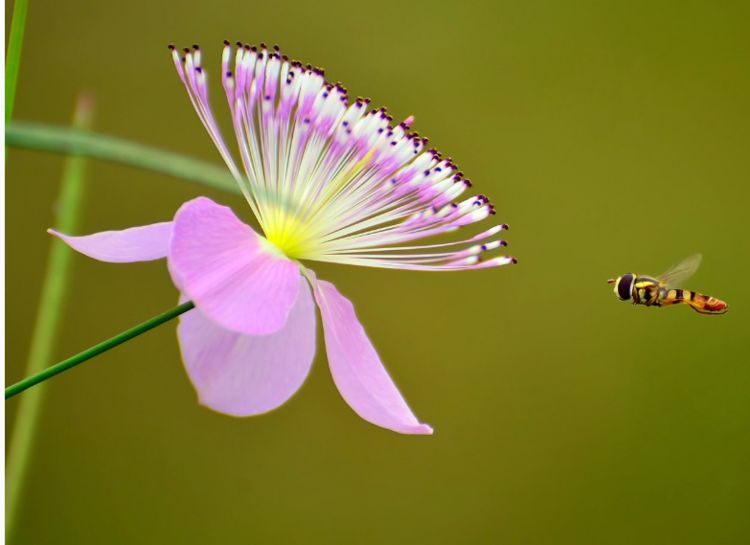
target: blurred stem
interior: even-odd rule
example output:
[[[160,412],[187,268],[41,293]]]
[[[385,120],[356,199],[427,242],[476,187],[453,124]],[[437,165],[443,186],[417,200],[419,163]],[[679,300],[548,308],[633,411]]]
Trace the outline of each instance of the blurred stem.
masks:
[[[32,334],[30,349],[26,367],[26,375],[40,372],[49,361],[57,343],[61,315],[65,301],[73,251],[59,241],[52,241],[39,304]],[[18,510],[20,496],[33,447],[35,432],[44,398],[45,390],[41,387],[20,402],[8,449],[6,469],[6,538],[10,537]],[[64,164],[57,205],[57,228],[64,232],[75,232],[78,226],[84,190],[85,161],[82,157],[72,156]],[[84,96],[79,96],[73,116],[73,126],[90,127],[92,114],[92,101]]]
[[[194,303],[190,300],[175,307],[96,345],[20,381],[5,389],[5,396],[6,400],[22,392],[27,389],[111,349],[152,329],[167,322],[180,315],[194,308]],[[37,390],[26,395],[26,397],[34,394]]]
[[[26,20],[28,8],[28,0],[16,0],[14,6],[7,45],[6,60],[5,85],[5,118],[6,122],[10,120],[13,112],[20,62]]]
[[[73,154],[120,163],[145,169],[200,183],[213,188],[239,193],[239,186],[226,168],[171,152],[161,150],[118,138],[73,128],[59,127],[30,122],[11,122],[6,125],[6,146],[69,154]]]

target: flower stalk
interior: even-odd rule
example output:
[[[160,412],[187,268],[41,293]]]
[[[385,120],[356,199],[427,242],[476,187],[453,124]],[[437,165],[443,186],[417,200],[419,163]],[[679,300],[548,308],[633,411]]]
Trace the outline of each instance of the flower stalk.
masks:
[[[5,389],[5,396],[6,400],[42,382],[113,348],[165,323],[190,310],[196,305],[191,301],[187,301],[174,308],[162,313],[102,342],[87,349],[42,371],[18,382]]]

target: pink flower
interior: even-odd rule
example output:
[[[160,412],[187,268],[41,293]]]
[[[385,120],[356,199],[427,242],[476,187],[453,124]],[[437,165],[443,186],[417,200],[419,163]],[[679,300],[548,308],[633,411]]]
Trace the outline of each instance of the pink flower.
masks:
[[[174,62],[198,115],[241,188],[265,235],[261,236],[238,219],[231,210],[202,196],[182,205],[171,222],[75,237],[53,232],[77,251],[101,261],[124,263],[166,258],[170,274],[183,300],[192,300],[197,308],[181,316],[178,333],[184,363],[201,403],[216,411],[241,417],[268,412],[284,403],[303,385],[316,351],[316,303],[321,313],[329,364],[337,389],[355,412],[369,422],[400,433],[431,434],[433,428],[418,421],[391,380],[347,298],[300,263],[305,260],[424,271],[477,269],[515,262],[510,256],[481,259],[484,252],[506,245],[504,241],[490,239],[508,226],[498,224],[459,242],[410,245],[404,243],[459,229],[493,215],[495,210],[484,195],[456,200],[471,185],[452,161],[425,147],[427,140],[409,132],[413,117],[394,127],[385,109],[367,111],[369,100],[360,98],[350,104],[344,87],[325,82],[322,71],[287,59],[275,50],[240,45],[234,54],[227,43],[223,53],[222,79],[245,172],[238,168],[220,135],[210,107],[200,48],[185,51],[184,58],[172,47]]]

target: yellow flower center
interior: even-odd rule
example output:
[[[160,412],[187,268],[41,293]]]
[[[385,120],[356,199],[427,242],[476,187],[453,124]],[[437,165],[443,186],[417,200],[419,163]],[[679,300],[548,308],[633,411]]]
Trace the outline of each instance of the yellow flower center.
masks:
[[[264,230],[267,240],[286,256],[291,259],[309,258],[316,252],[318,244],[308,236],[310,232],[310,226],[296,215],[282,210],[277,209],[275,212],[264,218]]]

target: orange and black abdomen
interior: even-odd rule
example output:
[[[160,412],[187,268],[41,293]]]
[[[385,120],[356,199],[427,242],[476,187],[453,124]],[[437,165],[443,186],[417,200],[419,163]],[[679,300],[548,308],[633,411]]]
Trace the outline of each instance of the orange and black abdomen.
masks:
[[[726,312],[728,308],[727,303],[719,299],[690,290],[676,289],[668,289],[662,298],[661,304],[665,306],[668,305],[682,303],[687,304],[699,313],[706,314],[722,314]]]

